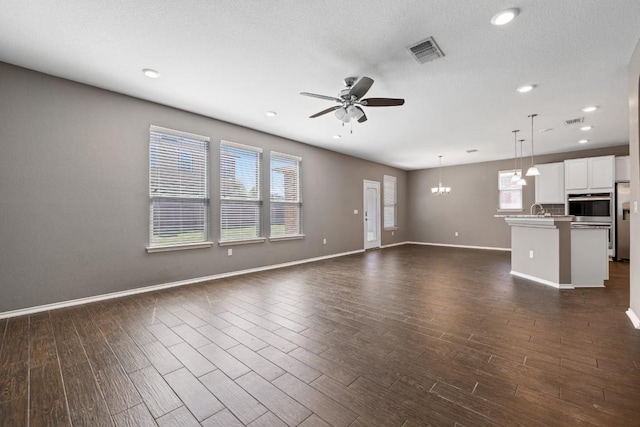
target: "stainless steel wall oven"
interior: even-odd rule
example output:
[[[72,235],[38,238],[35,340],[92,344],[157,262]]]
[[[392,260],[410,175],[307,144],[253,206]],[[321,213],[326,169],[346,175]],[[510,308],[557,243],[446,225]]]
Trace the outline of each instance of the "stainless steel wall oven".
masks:
[[[612,223],[613,219],[613,199],[611,193],[595,193],[591,194],[568,194],[567,214],[575,216],[575,222],[587,222]]]

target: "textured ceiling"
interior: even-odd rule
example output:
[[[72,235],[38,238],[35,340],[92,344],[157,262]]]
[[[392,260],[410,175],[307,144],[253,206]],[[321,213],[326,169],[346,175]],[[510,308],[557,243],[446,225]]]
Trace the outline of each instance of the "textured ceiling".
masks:
[[[57,76],[149,100],[344,153],[406,169],[434,167],[442,154],[444,166],[513,157],[513,129],[523,129],[525,155],[529,155],[530,123],[527,114],[537,113],[536,129],[554,128],[549,132],[535,134],[536,153],[550,153],[628,143],[627,63],[640,36],[640,0],[499,1],[427,0],[392,2],[385,0],[315,1],[283,0],[136,0],[132,1],[96,0],[0,0],[0,60]],[[330,101],[300,96],[301,91],[337,96],[344,77],[367,75],[376,81],[366,97],[405,97],[404,107],[366,108],[368,122],[344,126],[331,114],[310,120],[308,116],[333,105]],[[404,48],[433,35],[446,57],[419,66]],[[520,16],[502,28],[490,25],[492,15],[509,7],[520,7]],[[583,116],[594,128],[589,133],[564,125],[565,120]],[[532,93],[518,94],[515,87],[531,82],[538,86]],[[148,79],[140,71],[150,67],[162,73],[160,79]],[[587,104],[601,107],[594,113],[580,112]],[[268,118],[265,111],[277,111],[277,117]],[[576,143],[581,138],[591,139],[585,146]]]

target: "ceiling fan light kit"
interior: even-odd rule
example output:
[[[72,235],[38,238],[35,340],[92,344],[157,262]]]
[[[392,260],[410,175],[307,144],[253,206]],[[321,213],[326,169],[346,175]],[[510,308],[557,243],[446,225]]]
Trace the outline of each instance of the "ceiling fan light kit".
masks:
[[[442,155],[439,155],[439,165],[438,169],[439,175],[439,182],[437,187],[432,187],[431,189],[431,193],[437,195],[446,195],[450,193],[451,191],[451,187],[446,187],[442,185],[441,172],[441,166],[442,160],[441,162]]]
[[[348,77],[344,79],[345,88],[341,90],[338,97],[327,96],[306,92],[301,92],[301,95],[332,101],[339,103],[340,105],[328,108],[310,116],[310,118],[315,118],[333,111],[335,116],[343,123],[349,123],[352,119],[362,123],[366,121],[367,117],[364,111],[361,107],[371,107],[400,106],[404,104],[404,99],[394,98],[375,98],[361,99],[369,90],[375,81],[368,77],[364,76],[359,79],[356,77]]]

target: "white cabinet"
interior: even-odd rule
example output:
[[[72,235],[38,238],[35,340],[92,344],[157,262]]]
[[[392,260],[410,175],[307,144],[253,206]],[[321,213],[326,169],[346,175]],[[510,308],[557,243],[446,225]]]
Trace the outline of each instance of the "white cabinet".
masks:
[[[614,186],[615,156],[603,156],[599,157],[565,160],[564,164],[565,168],[565,188],[566,192],[588,192],[592,191],[603,192],[611,192]]]
[[[630,181],[630,156],[621,156],[615,158],[615,182],[621,182]]]
[[[589,190],[609,190],[613,189],[615,180],[615,156],[602,156],[598,157],[588,158],[589,164]]]
[[[587,190],[589,182],[588,179],[588,158],[583,158],[581,159],[577,159],[565,160],[564,164],[565,168],[565,188],[567,191],[572,190]]]
[[[565,183],[564,162],[555,163],[541,164],[536,165],[541,174],[535,177],[535,202],[541,204],[565,204]]]

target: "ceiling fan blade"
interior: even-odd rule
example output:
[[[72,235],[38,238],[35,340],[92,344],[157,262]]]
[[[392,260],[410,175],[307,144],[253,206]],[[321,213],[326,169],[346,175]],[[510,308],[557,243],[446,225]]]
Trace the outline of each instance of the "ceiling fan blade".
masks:
[[[386,98],[369,98],[367,99],[361,100],[361,104],[365,106],[373,107],[394,106],[399,106],[403,105],[405,101],[404,99]]]
[[[374,82],[374,80],[368,77],[364,76],[359,79],[351,89],[349,93],[350,96],[355,96],[356,99],[359,99],[366,94]]]
[[[316,94],[306,92],[302,92],[299,94],[306,96],[322,99],[333,101],[341,103],[344,101],[340,99],[335,97],[328,96]]]
[[[339,106],[334,106],[321,111],[315,114],[310,116],[310,118],[315,118],[328,113],[336,110],[343,107]]]
[[[362,123],[368,120],[367,119],[365,112],[363,111],[361,107],[357,106],[354,108],[356,108],[362,112],[362,117],[359,119],[358,120],[359,123]]]

